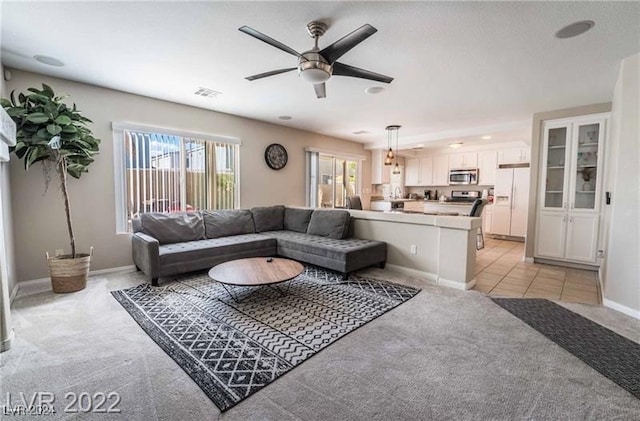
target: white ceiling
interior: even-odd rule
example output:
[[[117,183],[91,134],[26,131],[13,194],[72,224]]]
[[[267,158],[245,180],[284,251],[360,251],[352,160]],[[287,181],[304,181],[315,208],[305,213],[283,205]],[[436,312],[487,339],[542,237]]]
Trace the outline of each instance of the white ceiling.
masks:
[[[262,2],[35,2],[2,2],[2,61],[6,67],[22,69],[321,133],[378,146],[386,145],[385,125],[400,124],[400,144],[409,147],[419,144],[440,144],[464,137],[466,145],[487,133],[502,141],[529,141],[532,113],[611,100],[620,60],[640,51],[640,2]],[[239,26],[248,25],[301,52],[313,46],[304,26],[311,20],[321,20],[329,24],[328,32],[320,40],[321,49],[367,22],[379,31],[342,57],[341,62],[395,77],[390,86],[362,79],[334,76],[327,83],[327,99],[316,99],[313,88],[292,72],[250,82],[243,77],[270,70],[297,66],[296,58],[238,31]],[[566,24],[587,19],[595,21],[594,29],[577,38],[560,40],[552,35]],[[53,56],[67,64],[57,69],[34,61],[33,55]],[[192,95],[200,86],[223,92],[214,100]],[[377,96],[364,93],[366,87],[384,85],[387,90]],[[277,120],[280,115],[293,116],[290,121]],[[354,135],[361,129],[370,133]]]

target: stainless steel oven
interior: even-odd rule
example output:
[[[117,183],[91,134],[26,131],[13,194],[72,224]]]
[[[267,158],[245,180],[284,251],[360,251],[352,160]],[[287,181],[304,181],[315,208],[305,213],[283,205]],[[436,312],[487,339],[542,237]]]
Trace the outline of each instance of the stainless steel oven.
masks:
[[[451,169],[449,172],[449,185],[471,185],[478,184],[478,169]]]

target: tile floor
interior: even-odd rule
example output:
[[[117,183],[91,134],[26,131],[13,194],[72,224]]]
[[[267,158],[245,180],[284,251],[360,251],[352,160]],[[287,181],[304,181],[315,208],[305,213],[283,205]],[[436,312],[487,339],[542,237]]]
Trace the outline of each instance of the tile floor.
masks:
[[[537,298],[588,304],[601,304],[598,277],[597,272],[535,263],[524,263],[522,259],[524,254],[524,243],[492,239],[485,236],[485,248],[476,252],[476,285],[474,289],[490,295],[501,296]]]

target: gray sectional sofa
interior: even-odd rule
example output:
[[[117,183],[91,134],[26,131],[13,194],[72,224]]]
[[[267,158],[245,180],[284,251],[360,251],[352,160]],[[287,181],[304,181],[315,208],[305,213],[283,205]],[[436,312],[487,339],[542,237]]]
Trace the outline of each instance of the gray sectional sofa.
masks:
[[[154,213],[145,213],[133,220],[132,252],[135,265],[147,275],[154,286],[158,286],[158,278],[193,271],[210,268],[220,263],[241,258],[268,256],[280,256],[319,266],[342,273],[345,277],[351,272],[373,265],[384,267],[386,259],[386,243],[382,242],[352,238],[350,234],[351,222],[350,214],[343,210],[308,209],[279,206],[253,208],[249,210],[226,210],[187,212],[170,214]]]

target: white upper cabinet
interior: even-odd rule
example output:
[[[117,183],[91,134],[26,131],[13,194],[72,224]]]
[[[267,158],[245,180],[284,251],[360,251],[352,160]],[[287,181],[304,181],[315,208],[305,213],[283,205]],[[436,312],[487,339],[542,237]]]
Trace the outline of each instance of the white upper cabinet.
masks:
[[[449,155],[449,169],[478,168],[478,154],[475,152],[467,152],[463,153],[455,153]]]
[[[480,185],[487,186],[495,184],[497,164],[497,151],[483,151],[478,153],[478,161],[479,177],[478,184]]]
[[[530,160],[530,148],[509,148],[498,151],[498,164],[513,164],[528,163]]]
[[[432,186],[449,186],[449,159],[448,155],[437,155],[433,157],[433,177]]]
[[[390,182],[390,165],[384,165],[384,161],[387,151],[380,149],[372,150],[371,177],[371,184],[385,184]]]
[[[407,158],[405,162],[405,186],[429,186],[433,185],[433,158],[429,155],[428,157],[412,158]]]

